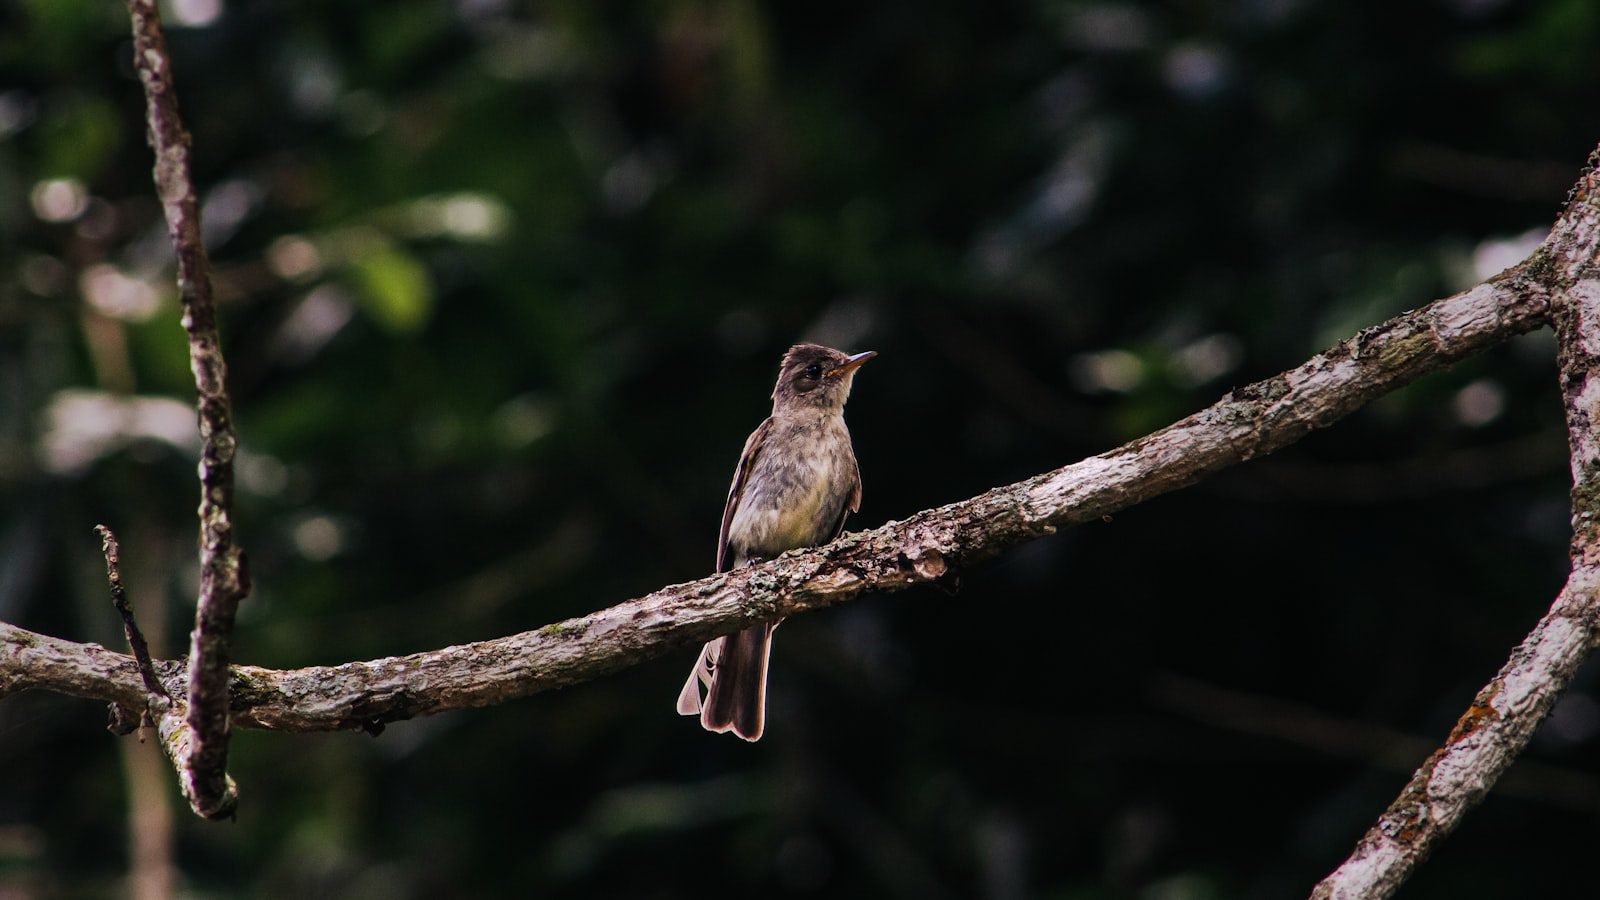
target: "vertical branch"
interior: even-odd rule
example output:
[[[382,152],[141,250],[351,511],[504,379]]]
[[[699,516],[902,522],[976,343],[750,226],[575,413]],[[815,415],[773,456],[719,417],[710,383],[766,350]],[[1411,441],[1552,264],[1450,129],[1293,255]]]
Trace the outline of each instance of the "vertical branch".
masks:
[[[1313,889],[1312,900],[1366,900],[1390,897],[1436,846],[1485,795],[1526,747],[1538,727],[1600,638],[1600,430],[1600,298],[1600,152],[1597,148],[1549,238],[1535,256],[1536,266],[1552,289],[1551,315],[1558,342],[1559,379],[1566,411],[1573,479],[1571,573],[1556,601],[1489,684],[1481,690],[1444,743],[1425,762],[1344,863]]]
[[[234,541],[231,517],[235,439],[225,381],[225,366],[217,329],[208,258],[201,237],[198,205],[190,175],[189,158],[190,138],[182,125],[155,0],[126,0],[132,20],[135,65],[146,95],[148,138],[155,155],[154,179],[176,254],[183,318],[198,395],[199,430],[202,437],[200,523],[200,587],[189,659],[187,704],[188,739],[182,759],[186,786],[193,786],[190,802],[197,814],[213,818],[230,815],[237,799],[225,772],[229,731],[227,708],[230,642],[238,604],[249,591],[243,558]]]

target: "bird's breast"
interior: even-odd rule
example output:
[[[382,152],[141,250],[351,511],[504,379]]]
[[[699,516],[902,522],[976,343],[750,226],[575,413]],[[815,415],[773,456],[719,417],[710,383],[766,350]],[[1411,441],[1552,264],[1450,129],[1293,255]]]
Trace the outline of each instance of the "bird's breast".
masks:
[[[849,440],[841,420],[835,428],[831,422],[804,423],[776,430],[769,438],[747,479],[729,528],[729,543],[748,555],[773,556],[790,549],[812,546],[832,537],[832,531],[854,486],[855,470]]]

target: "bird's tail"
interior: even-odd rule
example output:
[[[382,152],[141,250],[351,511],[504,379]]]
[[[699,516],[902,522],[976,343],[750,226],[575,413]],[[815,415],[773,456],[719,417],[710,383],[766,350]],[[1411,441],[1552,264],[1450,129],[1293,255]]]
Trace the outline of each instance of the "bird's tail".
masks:
[[[766,683],[772,636],[776,623],[763,623],[706,643],[678,699],[677,710],[682,715],[700,715],[702,727],[714,732],[732,731],[747,741],[757,741],[763,733]],[[703,700],[700,692],[702,685],[708,689]]]

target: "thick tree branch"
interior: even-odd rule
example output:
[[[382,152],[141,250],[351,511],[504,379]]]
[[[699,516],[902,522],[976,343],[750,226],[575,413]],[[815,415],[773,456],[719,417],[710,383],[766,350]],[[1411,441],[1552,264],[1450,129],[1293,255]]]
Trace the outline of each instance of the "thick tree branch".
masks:
[[[126,0],[132,22],[134,62],[146,95],[148,139],[155,155],[154,179],[177,258],[178,278],[192,371],[196,382],[202,450],[200,468],[200,586],[191,644],[187,695],[189,739],[184,743],[183,767],[186,787],[192,783],[191,803],[198,814],[215,818],[230,815],[238,797],[225,773],[229,727],[228,702],[230,642],[238,604],[249,591],[242,556],[234,542],[231,517],[235,439],[225,381],[226,370],[216,323],[209,262],[201,237],[198,203],[189,173],[190,138],[182,124],[155,0]]]
[[[1557,336],[1561,387],[1566,409],[1573,479],[1571,575],[1555,602],[1494,678],[1479,693],[1442,746],[1425,761],[1395,801],[1361,840],[1351,857],[1313,889],[1313,900],[1364,900],[1390,897],[1434,848],[1486,794],[1527,745],[1534,732],[1600,637],[1600,439],[1593,420],[1600,405],[1600,208],[1600,153],[1597,149],[1554,231],[1530,261],[1553,290],[1551,315]]]
[[[1088,522],[1191,483],[1220,469],[1273,451],[1432,371],[1545,323],[1548,294],[1535,258],[1490,281],[1363,331],[1293,370],[1232,392],[1217,403],[1166,428],[1096,457],[863,533],[849,534],[829,546],[785,555],[768,563],[671,587],[602,611],[513,636],[400,657],[287,671],[235,666],[232,688],[233,721],[238,725],[289,731],[377,728],[385,722],[466,707],[484,706],[597,677],[749,623],[841,603],[870,591],[891,591],[934,580],[1063,526]],[[142,689],[130,660],[118,654],[0,624],[0,681],[115,701],[138,697]],[[161,673],[169,690],[183,690],[169,667]]]

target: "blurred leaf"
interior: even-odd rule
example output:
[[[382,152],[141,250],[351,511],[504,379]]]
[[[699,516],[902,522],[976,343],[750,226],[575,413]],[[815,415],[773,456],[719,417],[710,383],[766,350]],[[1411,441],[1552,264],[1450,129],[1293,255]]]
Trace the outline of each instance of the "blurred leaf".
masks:
[[[434,303],[433,286],[426,268],[415,258],[399,247],[385,242],[373,244],[351,263],[351,271],[362,302],[361,306],[378,325],[393,333],[412,333],[421,329],[428,319]]]
[[[41,174],[47,177],[75,177],[92,182],[118,146],[122,135],[116,112],[107,99],[79,93],[58,93],[52,97],[40,129],[43,156]]]
[[[1557,0],[1536,5],[1536,11],[1522,27],[1492,32],[1475,41],[1464,43],[1457,55],[1458,68],[1467,75],[1483,79],[1501,79],[1523,75],[1542,76],[1551,83],[1579,85],[1592,81],[1595,71],[1595,43],[1600,34],[1600,7],[1589,0]]]
[[[384,77],[404,77],[407,67],[432,44],[437,43],[450,29],[456,21],[444,4],[400,5],[392,9],[367,32],[367,53],[372,62],[380,69]]]
[[[140,367],[141,390],[174,393],[187,397],[193,389],[187,342],[180,324],[176,292],[164,297],[158,312],[148,320],[130,326],[127,330],[129,341]]]

